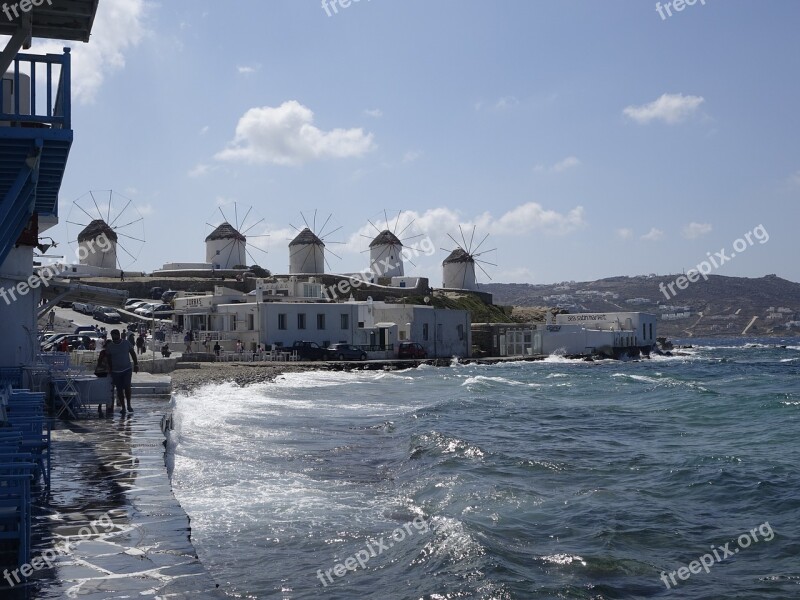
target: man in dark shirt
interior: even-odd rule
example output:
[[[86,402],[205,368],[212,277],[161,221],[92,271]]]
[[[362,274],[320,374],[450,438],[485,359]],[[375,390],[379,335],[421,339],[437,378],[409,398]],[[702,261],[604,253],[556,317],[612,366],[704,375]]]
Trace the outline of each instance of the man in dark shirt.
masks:
[[[132,413],[131,398],[131,387],[132,371],[138,372],[138,361],[134,348],[126,339],[122,339],[118,329],[113,329],[111,333],[111,342],[106,344],[105,349],[110,362],[112,383],[117,391],[118,402],[121,407],[121,413],[126,414],[126,406],[125,401],[127,401],[127,411]],[[131,359],[134,363],[131,369]]]

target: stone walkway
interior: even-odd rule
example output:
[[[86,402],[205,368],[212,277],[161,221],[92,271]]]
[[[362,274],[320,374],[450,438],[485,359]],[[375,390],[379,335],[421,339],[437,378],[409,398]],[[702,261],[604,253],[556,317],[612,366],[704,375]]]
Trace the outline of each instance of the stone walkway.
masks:
[[[52,569],[42,560],[27,586],[17,585],[10,589],[6,580],[0,579],[0,598],[84,598],[92,600],[126,598],[226,598],[199,561],[190,540],[189,519],[173,496],[164,461],[164,438],[160,428],[162,416],[169,410],[166,398],[144,398],[134,396],[134,415],[98,418],[70,423],[60,423],[53,433],[53,462],[51,491],[46,501],[38,500],[34,525],[34,557],[51,558]]]

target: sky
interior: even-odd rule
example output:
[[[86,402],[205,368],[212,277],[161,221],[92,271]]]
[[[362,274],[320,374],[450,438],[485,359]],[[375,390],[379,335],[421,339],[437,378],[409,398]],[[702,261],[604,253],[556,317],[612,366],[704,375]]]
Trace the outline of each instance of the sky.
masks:
[[[142,218],[131,229],[122,265],[128,271],[150,271],[167,262],[205,262],[204,238],[224,216],[248,229],[254,261],[276,273],[288,272],[288,243],[305,220],[324,232],[331,272],[352,272],[368,267],[368,243],[387,219],[409,245],[430,237],[437,252],[416,257],[405,273],[430,277],[432,285],[441,285],[441,262],[457,241],[478,251],[493,282],[546,283],[629,275],[681,273],[723,249],[730,257],[714,274],[755,277],[772,274],[800,282],[797,215],[800,196],[800,38],[800,3],[789,0],[699,0],[681,10],[646,0],[591,1],[355,0],[231,0],[101,0],[91,42],[73,45],[74,142],[60,196],[60,224],[49,231],[68,255],[82,218],[79,208],[95,190],[101,211],[110,196],[115,211],[128,200]],[[37,41],[33,50],[59,51],[63,43]],[[744,245],[735,243],[759,227],[765,233]]]

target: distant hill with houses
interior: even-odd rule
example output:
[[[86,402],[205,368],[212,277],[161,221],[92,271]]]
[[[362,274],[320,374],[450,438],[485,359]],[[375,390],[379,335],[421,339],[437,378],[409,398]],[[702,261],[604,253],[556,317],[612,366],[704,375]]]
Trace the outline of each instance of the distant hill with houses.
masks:
[[[771,275],[758,278],[747,278],[710,275],[708,279],[686,284],[683,290],[673,285],[674,295],[669,291],[668,284],[674,282],[680,275],[623,276],[607,278],[590,282],[564,282],[552,284],[481,284],[480,290],[493,294],[495,304],[515,307],[512,315],[515,320],[527,320],[541,315],[544,307],[556,307],[571,312],[643,311],[657,314],[659,318],[659,334],[674,338],[722,336],[739,336],[757,316],[747,332],[748,336],[770,335],[775,336],[800,335],[800,284]]]

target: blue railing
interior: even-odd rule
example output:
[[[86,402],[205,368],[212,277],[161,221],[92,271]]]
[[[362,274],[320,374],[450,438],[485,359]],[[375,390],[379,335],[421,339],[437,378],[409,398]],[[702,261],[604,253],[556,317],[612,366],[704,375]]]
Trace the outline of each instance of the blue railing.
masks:
[[[3,102],[0,106],[0,122],[10,123],[10,127],[38,126],[49,126],[54,129],[71,129],[71,56],[69,48],[64,48],[64,54],[33,55],[20,53],[15,57],[10,75],[3,78]],[[45,65],[44,69],[46,79],[44,87],[45,99],[43,111],[39,110],[37,77],[40,65]],[[27,99],[27,81],[23,81],[24,88],[21,89],[21,67],[28,71],[30,79],[30,100]],[[8,91],[14,94],[10,113],[5,112]],[[9,82],[13,82],[13,91],[7,89]]]

